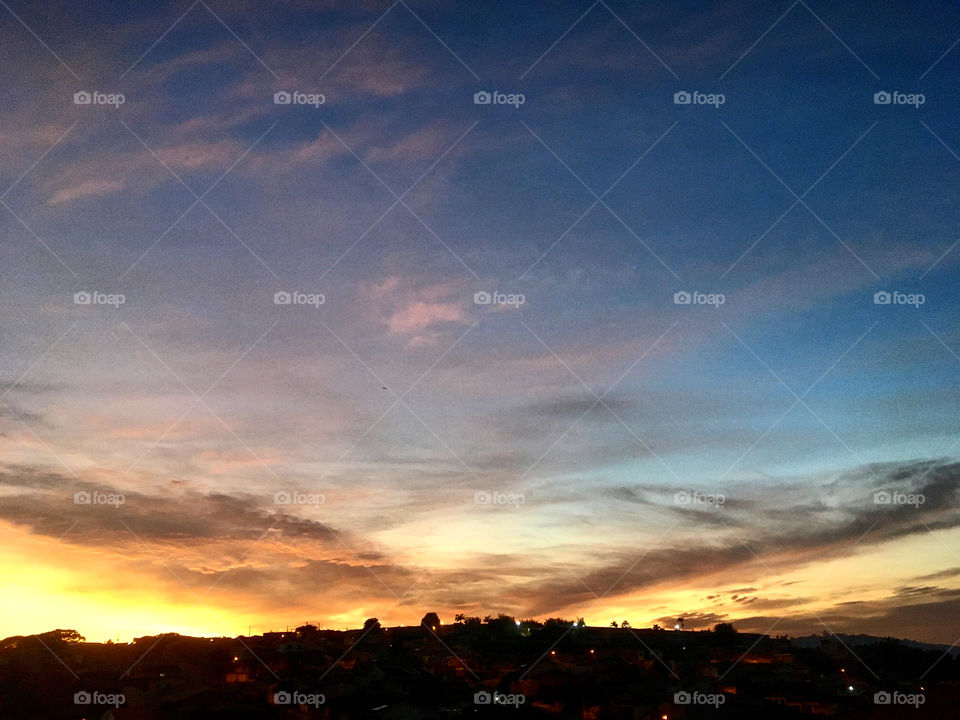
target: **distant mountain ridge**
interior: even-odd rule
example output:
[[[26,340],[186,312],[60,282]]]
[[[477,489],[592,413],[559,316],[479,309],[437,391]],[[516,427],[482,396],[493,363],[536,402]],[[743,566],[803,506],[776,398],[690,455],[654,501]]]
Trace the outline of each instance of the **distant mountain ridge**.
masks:
[[[870,645],[891,640],[896,641],[907,647],[925,650],[937,651],[950,654],[952,658],[960,655],[960,646],[944,644],[925,643],[907,639],[888,637],[880,637],[862,634],[850,635],[842,634],[818,635],[813,635],[790,638],[793,645],[803,648],[814,648],[819,647],[821,642],[825,639],[836,637],[849,646],[857,646]]]

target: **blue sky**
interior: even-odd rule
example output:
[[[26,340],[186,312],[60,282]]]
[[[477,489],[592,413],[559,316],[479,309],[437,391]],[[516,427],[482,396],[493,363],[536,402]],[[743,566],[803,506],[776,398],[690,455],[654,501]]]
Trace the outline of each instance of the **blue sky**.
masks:
[[[960,19],[951,4],[875,4],[867,18],[855,3],[519,4],[455,7],[439,3],[287,3],[78,4],[67,8],[10,2],[3,9],[0,156],[0,431],[4,562],[36,569],[5,591],[43,599],[10,623],[8,634],[60,627],[73,605],[79,630],[104,637],[165,628],[215,633],[281,626],[305,615],[334,627],[377,614],[389,622],[415,622],[423,611],[577,615],[647,624],[678,614],[755,629],[871,631],[951,642],[958,636],[957,425],[958,330],[957,101]],[[122,506],[75,505],[75,492],[122,492]],[[112,569],[102,593],[85,593],[81,576],[106,562]],[[876,504],[873,493],[884,490],[924,495],[921,505]],[[278,490],[323,495],[322,505],[276,505]],[[479,90],[524,95],[522,105],[474,104]],[[279,91],[323,94],[322,105],[274,104]],[[74,104],[77,91],[123,94],[123,104]],[[322,305],[275,304],[276,292],[323,295]],[[476,304],[476,292],[523,295],[522,305]],[[723,104],[676,104],[678,92],[722,94]],[[923,104],[876,104],[877,92],[923,95]],[[75,303],[77,292],[124,296],[122,305]],[[678,291],[722,297],[722,304],[676,304]],[[685,506],[682,492],[725,497],[723,504]],[[495,491],[523,502],[477,505],[475,495]],[[717,600],[724,588],[747,588],[753,600]]]

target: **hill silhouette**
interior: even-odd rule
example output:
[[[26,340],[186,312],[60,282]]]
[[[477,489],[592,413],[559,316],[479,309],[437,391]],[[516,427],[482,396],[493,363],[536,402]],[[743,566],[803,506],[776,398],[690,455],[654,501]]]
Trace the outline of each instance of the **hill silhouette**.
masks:
[[[508,617],[465,618],[446,624],[430,612],[419,626],[383,627],[374,617],[354,630],[324,630],[307,623],[293,630],[250,636],[203,638],[170,633],[137,638],[129,643],[90,643],[74,630],[60,629],[37,635],[9,637],[0,642],[0,718],[71,718],[136,719],[190,718],[416,718],[487,717],[609,719],[662,718],[799,718],[817,715],[845,718],[949,717],[960,699],[960,666],[955,651],[892,639],[824,634],[795,639],[738,632],[728,624],[700,631],[588,626],[579,621],[556,618],[541,622]]]

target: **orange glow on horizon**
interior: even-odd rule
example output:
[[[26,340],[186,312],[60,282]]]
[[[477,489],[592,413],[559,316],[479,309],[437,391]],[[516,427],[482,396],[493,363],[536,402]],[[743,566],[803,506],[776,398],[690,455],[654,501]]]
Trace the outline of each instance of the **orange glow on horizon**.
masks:
[[[0,587],[7,611],[0,623],[0,637],[35,634],[58,628],[75,629],[91,641],[120,640],[166,632],[212,637],[244,635],[295,627],[306,622],[334,630],[359,629],[368,617],[378,617],[384,627],[415,626],[426,611],[435,611],[451,620],[456,613],[487,615],[497,613],[431,606],[425,601],[410,601],[405,608],[390,597],[351,598],[349,607],[336,607],[327,596],[271,599],[220,586],[205,596],[213,578],[188,591],[162,567],[159,557],[133,554],[138,544],[132,539],[129,547],[87,547],[70,544],[69,534],[61,541],[32,534],[17,526],[0,523]],[[889,577],[891,571],[902,571],[904,577],[916,572],[917,540],[908,539],[897,544],[865,548],[862,554],[790,569],[754,582],[759,595],[784,601],[783,613],[822,612],[850,597],[880,602],[889,594],[887,588],[869,582],[874,577]],[[662,617],[716,613],[735,624],[743,611],[726,596],[713,600],[704,599],[731,585],[733,575],[742,575],[742,567],[731,575],[722,571],[710,576],[645,588],[642,592],[605,598],[604,602],[557,608],[539,616],[540,620],[553,616],[572,617],[587,616],[587,625],[607,627],[612,619],[629,621],[633,628],[649,627]],[[821,600],[814,603],[801,600],[791,606],[786,583],[796,583]],[[943,533],[948,541],[960,540],[960,529]],[[947,558],[928,554],[931,564],[947,562]],[[327,608],[322,618],[317,616],[317,607]],[[530,617],[520,611],[515,617]]]

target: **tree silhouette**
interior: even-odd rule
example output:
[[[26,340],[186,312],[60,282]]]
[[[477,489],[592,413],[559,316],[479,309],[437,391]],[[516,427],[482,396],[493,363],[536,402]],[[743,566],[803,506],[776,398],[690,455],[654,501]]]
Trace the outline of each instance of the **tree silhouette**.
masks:
[[[380,621],[376,618],[368,618],[363,625],[363,630],[373,632],[379,631],[381,627]]]
[[[79,632],[73,629],[57,629],[37,635],[40,639],[48,642],[61,643],[74,643],[86,640]]]
[[[715,625],[712,631],[719,637],[733,637],[737,632],[731,623],[723,622]]]
[[[435,612],[428,612],[422,619],[420,624],[425,627],[431,630],[436,631],[441,624],[439,617]]]

